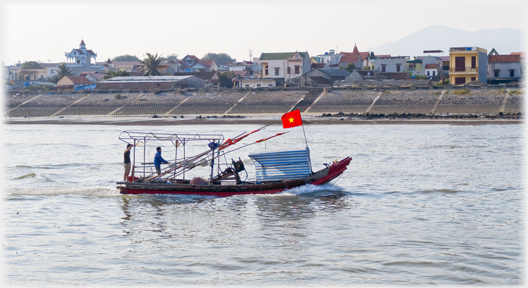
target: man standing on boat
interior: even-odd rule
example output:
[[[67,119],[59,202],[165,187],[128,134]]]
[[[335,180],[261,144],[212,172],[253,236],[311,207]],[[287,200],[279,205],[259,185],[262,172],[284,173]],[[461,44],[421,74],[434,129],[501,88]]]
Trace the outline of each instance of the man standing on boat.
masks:
[[[126,183],[129,179],[129,175],[131,170],[131,168],[130,151],[133,146],[132,144],[127,144],[127,147],[125,151],[124,152],[124,180]]]
[[[161,147],[158,147],[156,148],[157,152],[155,155],[154,161],[154,165],[157,173],[159,176],[161,173],[161,167],[160,167],[162,163],[165,164],[169,164],[169,162],[168,162],[162,158],[161,153]]]

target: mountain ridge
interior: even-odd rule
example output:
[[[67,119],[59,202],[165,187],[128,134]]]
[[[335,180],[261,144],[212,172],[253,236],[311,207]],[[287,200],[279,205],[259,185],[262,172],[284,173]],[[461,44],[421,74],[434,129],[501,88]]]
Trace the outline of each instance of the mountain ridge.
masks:
[[[522,39],[523,34],[523,30],[509,28],[483,29],[472,32],[442,25],[431,25],[399,39],[395,41],[387,42],[383,44],[369,49],[377,55],[408,56],[422,56],[424,50],[442,50],[444,56],[449,55],[449,47],[478,47],[486,49],[488,53],[494,48],[501,54],[508,54],[523,51]]]

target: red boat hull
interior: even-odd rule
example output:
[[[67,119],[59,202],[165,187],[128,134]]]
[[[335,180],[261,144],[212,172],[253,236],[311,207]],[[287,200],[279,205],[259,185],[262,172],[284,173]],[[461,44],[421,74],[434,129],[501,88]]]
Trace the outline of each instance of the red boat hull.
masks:
[[[261,184],[244,184],[227,186],[215,185],[165,184],[142,183],[128,182],[118,182],[118,188],[121,194],[168,194],[191,195],[196,195],[225,197],[237,195],[258,194],[275,194],[285,190],[309,184],[316,185],[321,185],[329,182],[342,174],[347,168],[352,159],[348,157],[338,162],[334,163],[326,168],[315,173],[311,176],[305,179],[285,181],[279,183]]]

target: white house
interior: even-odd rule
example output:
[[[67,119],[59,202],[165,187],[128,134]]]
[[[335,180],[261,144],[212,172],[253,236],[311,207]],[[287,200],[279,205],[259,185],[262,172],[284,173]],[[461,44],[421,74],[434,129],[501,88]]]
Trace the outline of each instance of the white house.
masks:
[[[287,52],[283,53],[262,53],[259,59],[255,61],[258,71],[254,71],[254,78],[269,79],[269,78],[278,80],[276,85],[280,85],[289,79],[301,76],[303,74],[311,70],[311,60],[308,52]]]
[[[275,87],[276,85],[276,81],[275,79],[267,78],[243,78],[238,81],[239,83],[239,87],[248,87],[252,88],[267,87]]]
[[[104,67],[96,64],[96,60],[97,54],[92,51],[93,50],[86,49],[86,45],[82,39],[78,49],[73,48],[70,52],[66,52],[65,55],[67,58],[67,66],[71,68],[71,70],[74,74],[78,74],[84,71],[103,71]],[[93,63],[91,62],[93,58]]]
[[[328,51],[330,52],[326,52],[323,54],[317,55],[317,57],[318,63],[333,64],[339,63],[340,60],[342,56],[341,54],[335,54],[335,50],[333,49],[332,49]]]

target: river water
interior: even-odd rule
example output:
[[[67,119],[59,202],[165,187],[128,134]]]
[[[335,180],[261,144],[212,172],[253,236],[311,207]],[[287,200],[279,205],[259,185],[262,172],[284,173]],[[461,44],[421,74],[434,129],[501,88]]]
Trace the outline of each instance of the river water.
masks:
[[[329,285],[348,286],[360,284],[377,285],[517,285],[524,284],[523,125],[448,126],[450,125],[311,125],[305,127],[314,170],[322,169],[324,163],[350,156],[354,158],[345,174],[335,183],[319,187],[305,186],[271,196],[255,195],[220,198],[197,196],[139,196],[119,195],[114,183],[122,179],[122,154],[126,144],[117,139],[122,130],[171,133],[223,133],[226,138],[259,128],[250,125],[187,126],[19,125],[4,125],[4,204],[3,214],[4,282],[13,285],[101,285],[105,286],[146,285],[167,285],[320,286]],[[291,133],[233,152],[244,160],[250,175],[254,170],[247,156],[252,150],[304,148],[302,127],[287,129]],[[254,141],[284,131],[277,124],[252,135]],[[164,150],[164,158],[170,160],[170,153]],[[153,157],[155,151],[149,151],[147,157]]]

